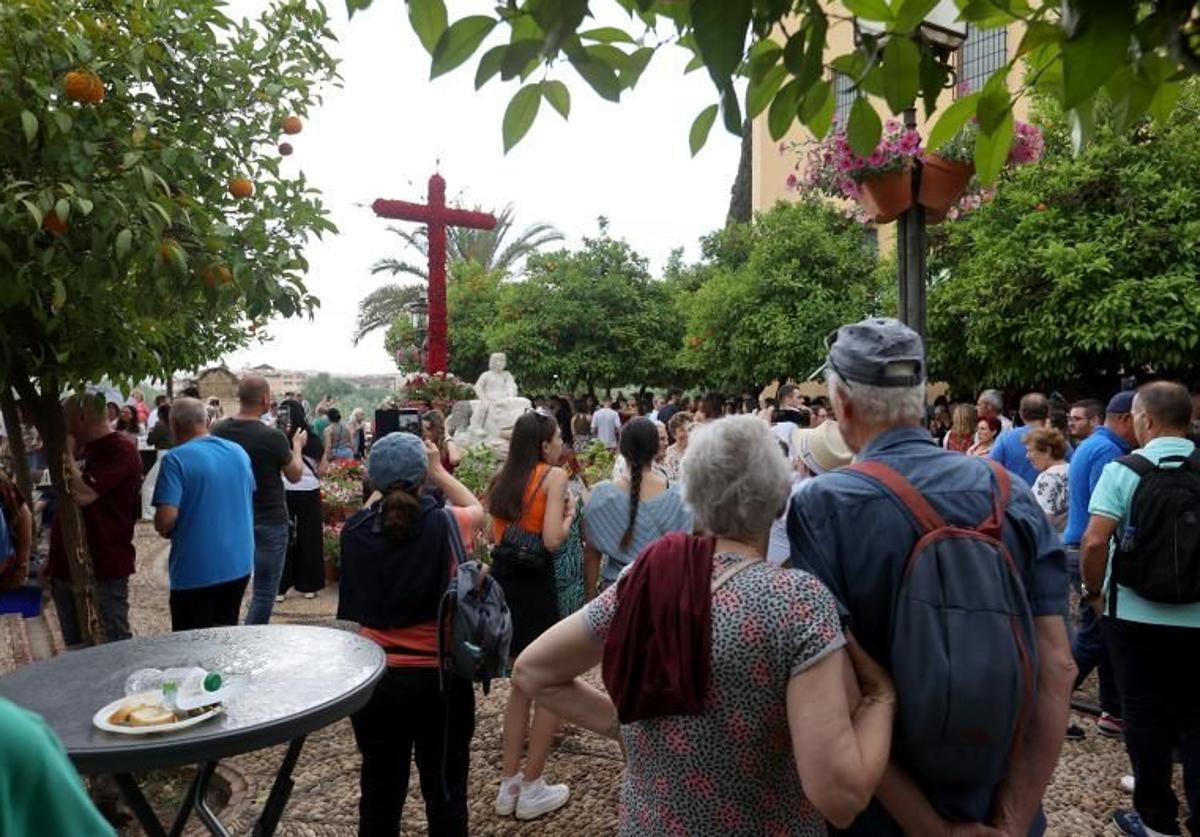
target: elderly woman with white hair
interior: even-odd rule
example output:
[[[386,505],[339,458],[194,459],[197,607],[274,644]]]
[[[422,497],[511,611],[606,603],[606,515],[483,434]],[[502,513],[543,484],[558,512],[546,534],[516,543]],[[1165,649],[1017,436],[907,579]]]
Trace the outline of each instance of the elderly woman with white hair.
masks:
[[[514,683],[539,702],[580,726],[622,741],[628,760],[621,796],[620,834],[639,835],[690,833],[822,835],[826,820],[844,827],[868,804],[888,762],[895,696],[886,673],[854,646],[846,646],[833,596],[814,576],[764,562],[770,526],[788,499],[790,468],[768,426],[754,417],[739,415],[696,429],[682,463],[686,498],[705,537],[669,534],[644,550],[619,580],[580,612],[562,621],[531,644],[515,663]],[[602,662],[607,694],[585,683],[579,676]],[[856,672],[858,689],[847,689]]]

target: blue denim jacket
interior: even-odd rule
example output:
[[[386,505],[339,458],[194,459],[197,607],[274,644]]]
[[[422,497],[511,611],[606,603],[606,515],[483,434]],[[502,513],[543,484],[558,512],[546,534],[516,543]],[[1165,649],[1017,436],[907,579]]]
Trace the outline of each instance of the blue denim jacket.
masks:
[[[845,621],[865,650],[890,671],[890,633],[893,610],[903,571],[919,530],[908,511],[888,492],[873,481],[851,473],[835,471],[806,481],[792,499],[787,525],[793,566],[811,571],[827,585],[838,599]],[[876,460],[887,464],[910,481],[948,522],[976,527],[990,514],[995,483],[986,461],[945,450],[934,444],[926,431],[916,427],[892,428],[873,439],[857,456],[858,461]],[[1023,577],[1034,616],[1060,615],[1066,612],[1067,578],[1063,546],[1026,484],[1013,480],[1003,537]],[[954,822],[986,821],[990,816],[996,787],[934,784],[913,775],[941,816]],[[901,829],[876,802],[845,833],[855,835],[900,835]],[[1045,824],[1041,815],[1030,834],[1041,834]],[[893,757],[903,766],[905,755],[896,748]]]

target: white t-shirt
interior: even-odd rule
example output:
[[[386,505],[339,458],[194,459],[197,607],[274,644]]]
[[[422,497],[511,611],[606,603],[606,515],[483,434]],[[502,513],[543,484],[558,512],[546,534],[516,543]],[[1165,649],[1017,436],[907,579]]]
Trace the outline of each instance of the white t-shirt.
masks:
[[[609,407],[602,407],[593,414],[591,425],[592,434],[604,443],[606,447],[613,448],[617,447],[619,433],[621,425],[619,414],[613,409]]]
[[[778,517],[772,525],[770,532],[768,548],[766,558],[768,562],[777,566],[783,564],[790,556],[790,545],[786,528],[786,522],[792,499],[797,493],[807,477],[798,475],[793,482],[789,499],[783,514]]]

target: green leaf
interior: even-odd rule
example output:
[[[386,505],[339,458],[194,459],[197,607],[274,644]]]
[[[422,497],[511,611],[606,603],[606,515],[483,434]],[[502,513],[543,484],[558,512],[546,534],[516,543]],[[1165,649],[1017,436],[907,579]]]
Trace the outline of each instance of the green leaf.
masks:
[[[622,43],[635,44],[636,42],[629,34],[618,28],[614,27],[601,27],[578,33],[581,39],[607,43]]]
[[[72,119],[68,114],[61,111],[55,111],[51,114],[60,133],[65,135],[69,133],[73,123]]]
[[[79,211],[80,215],[86,217],[92,212],[94,205],[92,201],[81,197],[77,197],[74,199],[76,207]]]
[[[897,114],[911,106],[918,92],[919,84],[918,70],[921,64],[921,53],[916,44],[907,38],[894,36],[889,38],[883,53],[882,83],[885,98],[892,113]]]
[[[64,223],[68,221],[70,213],[70,201],[66,198],[60,198],[55,205],[54,211],[60,221]]]
[[[114,244],[115,255],[118,261],[123,261],[128,254],[132,243],[132,233],[130,229],[125,228],[119,231],[115,239],[115,246]]]
[[[619,101],[621,89],[621,84],[614,70],[602,61],[585,53],[581,52],[572,54],[568,57],[572,65],[579,74],[602,98],[615,102]]]
[[[60,277],[55,275],[52,280],[52,287],[51,308],[57,311],[62,309],[67,299],[67,292]]]
[[[772,101],[768,111],[768,130],[773,140],[777,141],[783,138],[788,132],[793,121],[796,117],[802,92],[794,79],[783,86]]]
[[[352,18],[356,11],[364,10],[370,7],[372,0],[346,0],[346,5],[348,12],[348,16]]]
[[[819,139],[825,137],[831,125],[836,103],[831,83],[825,80],[821,80],[809,90],[799,110],[799,116],[809,130]]]
[[[491,48],[482,55],[478,64],[474,83],[476,91],[481,89],[488,81],[499,73],[508,48],[508,44],[502,44]]]
[[[980,92],[980,96],[976,109],[976,114],[981,130],[986,133],[991,133],[1011,111],[1011,101],[1010,94],[1003,82],[1002,77],[994,75]],[[1000,82],[996,83],[997,78],[1001,78]]]
[[[1091,97],[1127,59],[1133,33],[1133,20],[1116,8],[1110,12],[1106,7],[1103,11],[1093,10],[1081,20],[1075,35],[1067,40],[1062,46],[1063,74],[1063,108],[1071,109]],[[1115,4],[1123,9],[1126,4]]]
[[[438,41],[447,27],[448,21],[447,11],[444,0],[408,0],[409,22],[425,50],[432,56]]]
[[[690,73],[705,66],[703,57],[699,55],[695,55],[686,66],[684,70],[684,74]]]
[[[1068,122],[1073,150],[1077,155],[1091,139],[1095,129],[1095,116],[1093,99],[1083,101],[1075,108],[1068,112]]]
[[[842,5],[852,14],[867,20],[889,22],[894,17],[885,0],[843,0]]]
[[[1060,42],[1064,38],[1064,33],[1061,27],[1044,21],[1032,21],[1028,24],[1017,51],[1017,57],[1022,56],[1044,45]]]
[[[435,78],[461,65],[472,55],[495,26],[497,22],[493,17],[479,15],[467,17],[457,21],[446,29],[439,38],[433,52],[430,79]]]
[[[785,52],[775,42],[766,38],[755,43],[747,54],[746,71],[751,79],[761,78],[770,68],[778,63],[781,55]]]
[[[501,66],[501,80],[509,80],[521,75],[526,66],[538,55],[542,47],[541,39],[524,39],[508,44]]]
[[[847,127],[847,138],[852,150],[861,157],[868,157],[873,153],[880,140],[882,132],[882,123],[878,114],[866,98],[861,96],[856,98],[852,106]]]
[[[714,104],[708,106],[701,111],[694,120],[689,133],[689,146],[693,157],[701,150],[707,141],[709,135],[718,113],[719,106]]]
[[[540,84],[531,84],[523,87],[512,97],[503,117],[502,131],[505,154],[520,141],[531,127],[536,117],[542,96]]]
[[[900,0],[895,11],[893,25],[889,28],[897,33],[908,34],[918,27],[923,20],[938,4],[939,0]]]
[[[976,174],[984,187],[990,186],[994,183],[1007,162],[1014,135],[1014,121],[1010,111],[992,133],[979,132],[976,138],[975,155]]]
[[[1164,81],[1158,85],[1147,109],[1150,116],[1160,125],[1164,125],[1170,117],[1181,92],[1180,83],[1173,81]]]
[[[757,117],[770,104],[788,74],[787,68],[777,64],[768,71],[760,81],[751,80],[747,88],[746,99],[746,106],[747,116],[752,119]]]
[[[44,218],[43,214],[38,206],[29,200],[22,199],[21,202],[34,220],[35,227],[40,230],[42,226]]]
[[[542,97],[565,119],[569,118],[570,106],[570,97],[569,90],[563,82],[555,80],[547,80],[540,83]]]
[[[37,134],[39,125],[36,116],[31,112],[27,110],[22,110],[20,115],[25,138],[28,144],[32,144]]]
[[[976,92],[955,101],[943,111],[937,122],[929,134],[926,143],[926,148],[932,151],[936,151],[957,134],[974,114],[980,95]]]
[[[622,89],[631,89],[637,84],[653,56],[655,51],[652,47],[641,47],[628,56],[625,67],[620,71],[619,78]]]
[[[822,76],[826,36],[828,31],[828,19],[818,9],[809,11],[808,21],[809,25],[807,45],[802,63],[796,76],[800,84],[802,91],[809,91],[813,84]]]
[[[694,0],[691,7],[693,30],[699,52],[703,57],[712,79],[719,89],[723,89],[741,62],[745,46],[746,34],[750,24],[753,6],[752,0]]]

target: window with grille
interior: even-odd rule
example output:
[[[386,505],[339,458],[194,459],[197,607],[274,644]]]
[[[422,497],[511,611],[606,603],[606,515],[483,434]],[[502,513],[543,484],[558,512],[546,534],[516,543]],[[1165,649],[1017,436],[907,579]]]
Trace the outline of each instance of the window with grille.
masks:
[[[968,23],[966,40],[958,54],[958,87],[967,94],[981,89],[991,75],[1004,66],[1008,62],[1007,39],[1007,29],[1004,27],[982,30]]]
[[[838,125],[844,127],[847,122],[856,95],[851,78],[844,74],[834,72],[833,77],[833,82],[835,101],[835,116]]]

